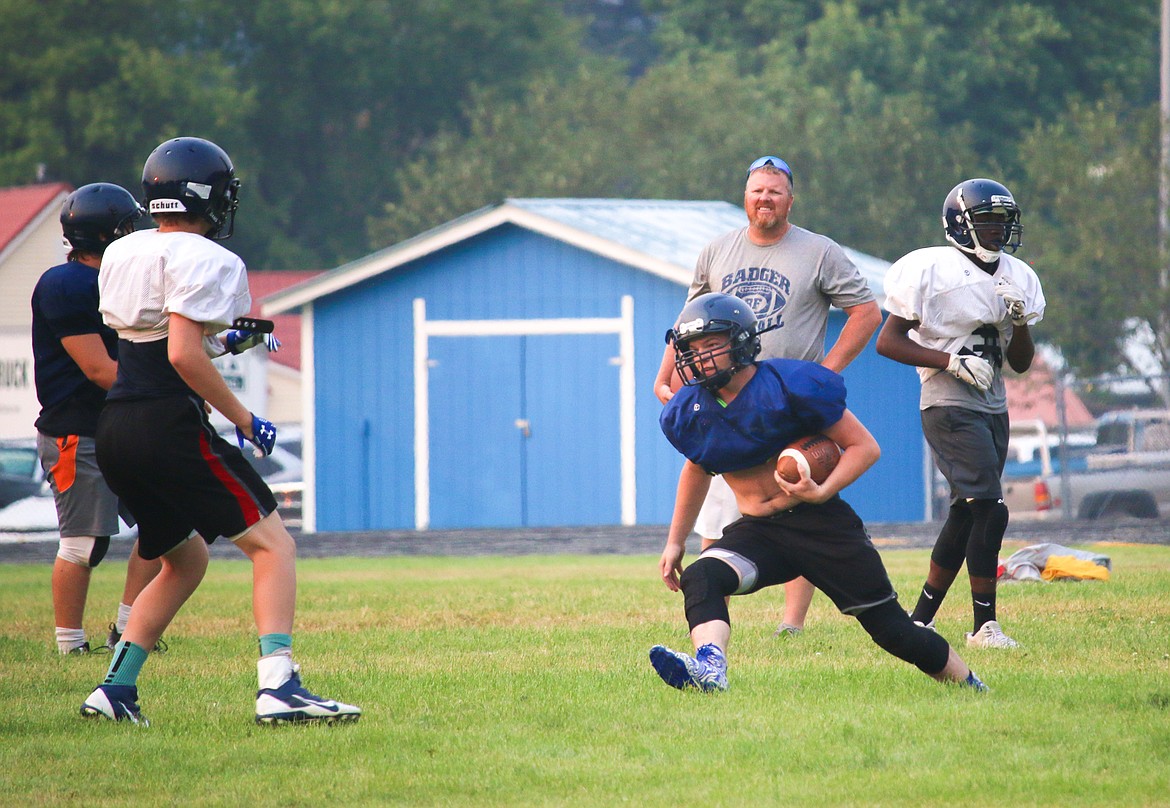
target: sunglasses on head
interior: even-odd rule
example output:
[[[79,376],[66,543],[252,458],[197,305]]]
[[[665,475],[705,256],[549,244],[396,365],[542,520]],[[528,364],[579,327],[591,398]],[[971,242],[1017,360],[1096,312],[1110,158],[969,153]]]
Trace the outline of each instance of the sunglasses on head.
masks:
[[[787,163],[783,160],[774,156],[763,156],[751,163],[747,172],[748,176],[755,171],[763,167],[770,165],[780,170],[789,177],[790,181],[793,179],[792,172]]]

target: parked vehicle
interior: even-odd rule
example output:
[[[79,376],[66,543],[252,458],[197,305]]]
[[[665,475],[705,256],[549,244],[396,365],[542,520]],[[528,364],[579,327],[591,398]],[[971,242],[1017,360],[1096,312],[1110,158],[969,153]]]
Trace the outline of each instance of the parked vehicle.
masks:
[[[272,455],[257,458],[246,443],[243,454],[264,479],[276,497],[285,524],[291,529],[301,527],[303,489],[302,428],[299,423],[277,424],[277,442]],[[220,431],[221,436],[233,444],[237,442],[233,426]]]
[[[261,458],[255,457],[251,446],[245,443],[243,454],[274,491],[298,490],[303,483],[303,470],[301,457],[302,447],[302,429],[300,424],[277,424],[277,442],[272,454]],[[234,426],[219,431],[222,437],[233,444],[237,443]]]
[[[32,496],[50,493],[38,457],[35,438],[0,440],[0,508],[4,508],[16,501]]]
[[[1065,513],[1063,497],[1067,495],[1069,503],[1068,513],[1080,519],[1116,517],[1156,518],[1163,513],[1170,513],[1170,410],[1129,410],[1107,413],[1098,420],[1095,444],[1090,447],[1066,446],[1064,453],[1067,469],[1062,469],[1054,440],[1041,421],[1025,421],[1012,425],[1012,441],[1036,446],[1035,458],[1027,461],[1012,460],[1006,465],[1003,477],[1005,502],[1014,518],[1059,517]]]

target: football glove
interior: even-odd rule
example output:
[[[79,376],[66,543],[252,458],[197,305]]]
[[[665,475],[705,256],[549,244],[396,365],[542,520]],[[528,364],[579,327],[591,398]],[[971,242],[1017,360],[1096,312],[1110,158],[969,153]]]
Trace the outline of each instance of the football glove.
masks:
[[[994,378],[994,369],[988,361],[975,355],[969,355],[951,354],[947,370],[952,375],[958,379],[969,384],[982,391],[990,389]]]
[[[233,329],[225,333],[224,340],[224,345],[228,352],[237,355],[244,351],[263,343],[269,352],[277,352],[282,344],[273,333],[263,333],[240,329]]]
[[[1013,325],[1018,327],[1028,325],[1040,317],[1039,313],[1033,312],[1027,312],[1024,293],[1015,283],[1005,278],[999,280],[996,285],[996,294],[1003,298]]]
[[[254,457],[261,458],[271,454],[276,443],[277,431],[274,424],[253,414],[252,419],[252,427],[253,437],[248,439],[240,428],[236,427],[236,434],[240,449],[244,447],[245,441],[251,442],[255,446]]]

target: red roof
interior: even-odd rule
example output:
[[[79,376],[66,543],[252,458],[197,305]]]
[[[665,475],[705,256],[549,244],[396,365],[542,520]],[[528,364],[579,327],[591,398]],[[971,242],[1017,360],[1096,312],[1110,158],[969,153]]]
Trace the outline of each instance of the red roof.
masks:
[[[61,194],[72,192],[72,186],[64,183],[50,183],[46,184],[4,188],[0,188],[0,251],[5,248],[50,204]]]
[[[249,288],[253,301],[250,313],[254,316],[260,316],[260,307],[263,299],[296,284],[317,276],[321,271],[287,271],[273,270],[265,271],[253,270],[248,273]],[[300,314],[293,313],[276,315],[271,318],[275,324],[275,333],[281,342],[281,350],[269,356],[273,361],[297,370],[301,369],[301,341]]]
[[[1043,360],[1037,356],[1028,372],[1021,376],[1005,376],[1010,421],[1015,422],[1026,419],[1040,419],[1051,429],[1060,426],[1056,403],[1056,390],[1051,370]],[[1064,392],[1065,418],[1069,429],[1078,429],[1092,427],[1096,420],[1076,392],[1065,386]]]

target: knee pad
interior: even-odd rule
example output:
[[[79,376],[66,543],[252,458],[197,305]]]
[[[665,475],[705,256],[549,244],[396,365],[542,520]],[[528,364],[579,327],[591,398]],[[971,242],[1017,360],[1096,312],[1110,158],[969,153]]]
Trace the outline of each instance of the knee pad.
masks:
[[[944,570],[957,571],[961,568],[967,553],[968,538],[972,524],[972,513],[968,503],[963,500],[952,504],[946,521],[937,538],[931,554],[931,560]]]
[[[937,674],[945,668],[950,652],[948,643],[935,632],[913,623],[896,601],[889,601],[857,615],[859,622],[879,647],[902,660],[911,663],[929,675]]]
[[[740,582],[738,572],[723,560],[704,554],[684,570],[680,579],[680,584],[684,594],[685,614],[690,628],[714,620],[729,622],[729,615],[725,599],[738,589]]]
[[[967,565],[969,574],[978,577],[997,578],[998,557],[1008,522],[1008,509],[1002,500],[983,499],[971,501],[970,506],[973,517],[971,536],[967,550]]]
[[[60,537],[57,556],[69,562],[85,568],[93,568],[99,565],[109,550],[109,537]]]
[[[737,578],[737,584],[733,591],[727,594],[737,595],[750,593],[755,590],[759,575],[759,569],[754,561],[738,553],[717,547],[710,547],[701,554],[700,559],[716,559],[731,567]]]

